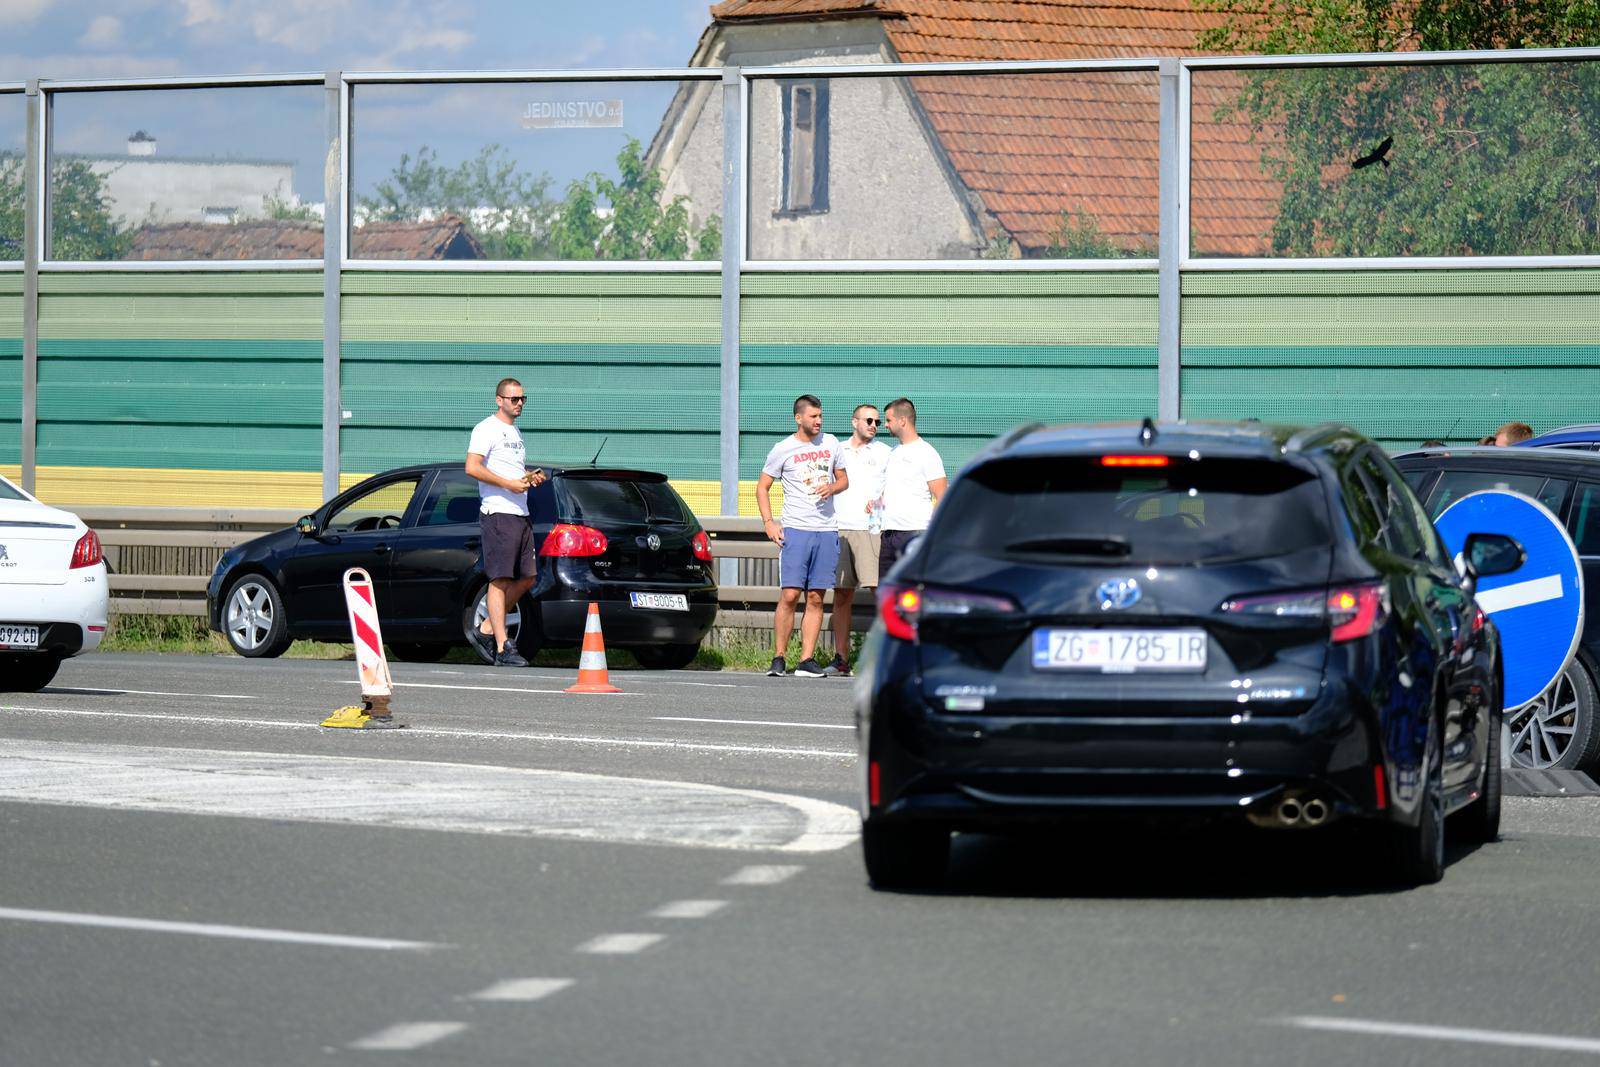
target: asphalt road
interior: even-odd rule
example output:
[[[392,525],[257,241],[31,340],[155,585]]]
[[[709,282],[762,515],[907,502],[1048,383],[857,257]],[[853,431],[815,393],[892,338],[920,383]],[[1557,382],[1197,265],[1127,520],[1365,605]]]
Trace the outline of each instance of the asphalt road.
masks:
[[[949,891],[935,895],[875,893],[865,885],[853,832],[854,764],[848,682],[697,673],[612,672],[626,696],[566,696],[567,672],[396,664],[398,732],[322,731],[317,722],[356,694],[350,663],[97,655],[69,662],[48,691],[0,700],[0,1065],[296,1064],[395,1059],[428,1064],[930,1064],[1553,1063],[1600,1055],[1592,947],[1600,929],[1600,799],[1511,798],[1502,842],[1454,853],[1443,884],[1403,893],[1377,889],[1357,875],[1351,847],[1313,837],[1106,831],[1039,840],[957,839]]]

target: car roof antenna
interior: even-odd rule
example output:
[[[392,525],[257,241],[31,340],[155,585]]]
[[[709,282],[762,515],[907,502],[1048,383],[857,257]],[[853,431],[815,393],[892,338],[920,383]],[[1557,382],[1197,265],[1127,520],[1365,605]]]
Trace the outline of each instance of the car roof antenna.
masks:
[[[1151,417],[1145,416],[1142,422],[1140,433],[1140,442],[1147,445],[1153,442],[1157,434],[1157,429]]]
[[[609,442],[609,437],[605,437],[602,441],[593,458],[591,459],[590,466],[593,467],[597,466],[598,459],[605,446]]]

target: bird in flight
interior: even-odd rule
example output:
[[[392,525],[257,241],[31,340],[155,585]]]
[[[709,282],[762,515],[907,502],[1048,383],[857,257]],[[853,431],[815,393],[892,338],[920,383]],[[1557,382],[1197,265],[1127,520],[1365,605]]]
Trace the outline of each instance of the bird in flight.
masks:
[[[1351,165],[1352,169],[1362,169],[1376,163],[1380,163],[1386,168],[1390,166],[1390,162],[1386,157],[1393,144],[1393,136],[1387,137],[1370,153],[1353,160]]]

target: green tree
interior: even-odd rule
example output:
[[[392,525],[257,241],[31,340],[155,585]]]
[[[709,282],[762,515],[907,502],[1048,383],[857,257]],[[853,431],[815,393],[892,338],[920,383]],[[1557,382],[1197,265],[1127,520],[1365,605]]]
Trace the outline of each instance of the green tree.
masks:
[[[14,153],[2,153],[0,157],[0,261],[23,259],[23,240],[25,220],[25,200],[22,158]]]
[[[1080,207],[1060,212],[1055,231],[1049,243],[1037,253],[1040,258],[1065,259],[1104,259],[1153,257],[1157,254],[1153,242],[1146,240],[1127,245],[1119,242],[1101,230],[1097,217]]]
[[[124,258],[130,250],[132,231],[116,222],[111,213],[111,204],[103,179],[85,159],[58,158],[52,163],[49,202],[51,229],[50,257],[59,260],[106,261]]]
[[[696,231],[689,214],[689,198],[683,194],[664,200],[665,183],[659,171],[645,163],[641,142],[630,137],[618,155],[616,178],[596,172],[571,184],[551,223],[551,240],[556,258],[567,260],[712,260],[721,256],[721,217],[714,214]]]
[[[1600,64],[1553,61],[1546,63],[1284,69],[1246,72],[1238,96],[1213,117],[1217,122],[1248,122],[1255,130],[1264,169],[1283,189],[1270,239],[1276,254],[1355,256],[1561,254],[1600,252]],[[1275,54],[1372,52],[1589,45],[1600,43],[1600,0],[1195,0],[1225,16],[1220,27],[1200,35],[1200,46],[1220,51]]]
[[[269,195],[264,200],[265,218],[276,221],[321,223],[321,217],[311,205],[292,203],[288,200]]]
[[[375,186],[374,195],[356,200],[368,221],[412,221],[428,216],[453,213],[465,218],[488,258],[517,260],[548,258],[548,243],[541,231],[553,208],[548,196],[549,176],[525,174],[501,144],[490,144],[481,149],[477,156],[454,167],[440,166],[435,151],[424,144],[413,157],[405,153],[389,177]]]

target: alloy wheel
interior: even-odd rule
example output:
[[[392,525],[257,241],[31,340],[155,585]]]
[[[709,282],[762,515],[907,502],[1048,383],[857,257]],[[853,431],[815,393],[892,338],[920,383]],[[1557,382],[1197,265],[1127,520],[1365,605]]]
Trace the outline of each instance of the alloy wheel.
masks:
[[[257,581],[247,580],[237,584],[229,598],[227,612],[227,628],[236,646],[247,651],[253,651],[264,645],[272,631],[275,619],[272,598],[264,585]]]
[[[520,633],[521,620],[520,603],[508,605],[505,621],[507,642],[515,647]],[[487,597],[488,591],[486,586],[478,597],[474,609],[472,621],[472,629],[481,631],[482,626],[488,618]]]
[[[1510,761],[1516,766],[1537,769],[1546,769],[1557,765],[1567,753],[1575,735],[1580,707],[1578,695],[1571,674],[1573,667],[1569,666],[1550,687],[1531,702],[1516,711],[1505,713],[1506,722],[1511,734]]]

